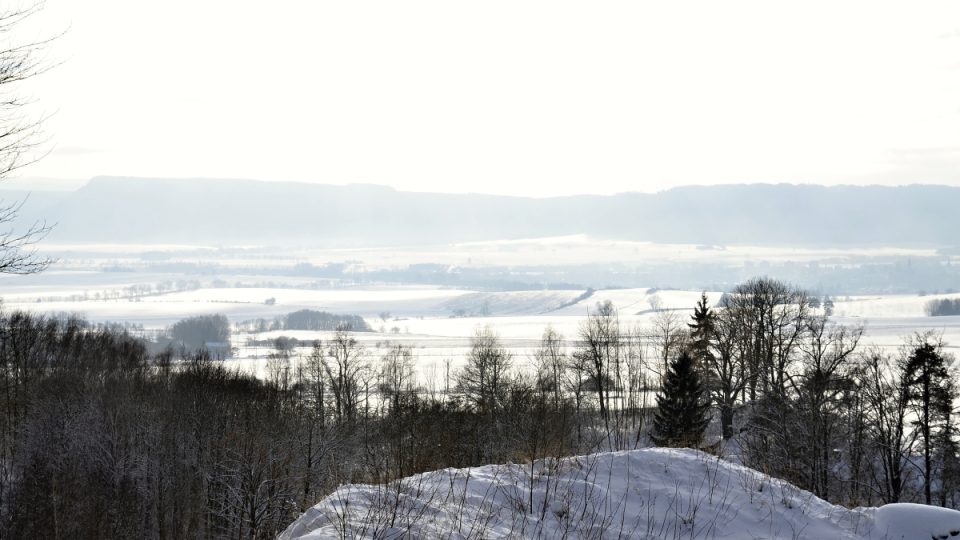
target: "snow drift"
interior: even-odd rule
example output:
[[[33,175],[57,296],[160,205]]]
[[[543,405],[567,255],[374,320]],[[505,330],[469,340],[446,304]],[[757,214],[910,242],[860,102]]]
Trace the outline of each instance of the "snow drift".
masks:
[[[536,466],[511,464],[435,471],[409,477],[386,485],[345,485],[300,516],[279,538],[283,539],[348,538],[604,538],[859,539],[943,539],[960,536],[960,511],[912,504],[894,504],[876,508],[847,509],[824,501],[788,483],[694,450],[644,449],[537,462]]]

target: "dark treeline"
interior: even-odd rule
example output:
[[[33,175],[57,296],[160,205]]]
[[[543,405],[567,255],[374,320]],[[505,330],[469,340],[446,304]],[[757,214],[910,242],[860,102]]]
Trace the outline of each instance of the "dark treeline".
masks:
[[[0,538],[273,538],[307,507],[344,482],[379,482],[445,466],[462,466],[521,458],[535,437],[562,439],[565,420],[553,422],[554,415],[570,412],[534,406],[533,389],[515,383],[506,393],[498,383],[492,402],[487,386],[477,392],[477,400],[424,396],[414,388],[412,350],[397,345],[385,357],[369,361],[356,341],[343,330],[294,369],[280,369],[266,382],[229,370],[202,353],[176,360],[167,353],[150,357],[141,342],[117,331],[93,328],[79,320],[10,313],[0,318],[0,398],[3,404],[0,446]],[[476,357],[490,358],[484,344],[478,343]],[[531,423],[531,410],[540,417]]]
[[[548,327],[532,359],[517,361],[490,328],[477,329],[462,367],[446,363],[443,372],[417,376],[413,348],[394,344],[374,356],[342,328],[294,364],[289,344],[280,344],[269,360],[266,380],[232,371],[202,353],[175,357],[169,352],[149,356],[141,342],[116,329],[91,327],[78,320],[8,313],[0,317],[0,437],[0,538],[273,538],[308,507],[345,482],[382,483],[423,471],[509,461],[532,464],[537,460],[599,450],[640,448],[656,441],[737,452],[748,466],[786,479],[829,500],[852,506],[911,500],[955,507],[960,500],[960,463],[953,406],[956,390],[949,359],[931,336],[917,336],[898,353],[860,347],[861,329],[834,325],[803,291],[770,279],[754,279],[728,294],[723,308],[709,309],[705,298],[688,316],[675,311],[657,311],[648,327],[626,327],[610,303],[597,305],[570,340]],[[655,390],[690,387],[683,374],[696,373],[710,407],[711,427],[691,438],[681,432],[664,438],[664,414],[653,423]],[[683,400],[661,395],[659,402],[682,408]]]
[[[265,319],[258,319],[237,323],[238,328],[254,332],[259,332],[279,330],[331,331],[339,329],[346,329],[357,332],[372,331],[365,320],[360,315],[338,314],[308,309],[303,309],[293,312],[278,316],[271,320]]]
[[[925,313],[929,316],[951,316],[960,315],[960,298],[948,299],[936,299],[928,301],[925,305]]]

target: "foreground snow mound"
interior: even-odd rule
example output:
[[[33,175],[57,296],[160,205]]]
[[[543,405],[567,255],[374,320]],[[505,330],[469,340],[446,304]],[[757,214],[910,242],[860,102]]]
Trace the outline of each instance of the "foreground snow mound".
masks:
[[[874,510],[874,527],[877,532],[877,538],[886,537],[892,540],[929,538],[937,540],[960,536],[960,512],[954,510],[938,507],[907,503],[886,505]]]
[[[948,538],[960,529],[960,511],[906,504],[851,510],[834,506],[790,484],[694,450],[646,449],[626,452],[604,453],[539,463],[531,469],[530,465],[491,465],[468,469],[448,469],[416,475],[387,485],[345,485],[306,512],[281,535],[280,539],[345,538],[579,538],[826,539],[913,539]]]

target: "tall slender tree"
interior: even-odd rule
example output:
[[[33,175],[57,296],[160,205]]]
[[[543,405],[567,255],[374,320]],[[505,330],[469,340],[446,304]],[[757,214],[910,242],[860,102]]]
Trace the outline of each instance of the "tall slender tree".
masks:
[[[696,305],[691,320],[687,325],[690,329],[687,349],[694,361],[695,367],[708,391],[712,391],[716,385],[716,378],[710,369],[713,364],[713,342],[715,335],[715,314],[711,311],[706,293],[702,291],[701,296]]]
[[[906,364],[908,393],[917,415],[916,424],[919,430],[924,456],[924,498],[926,504],[931,504],[931,482],[935,444],[939,434],[947,425],[952,408],[952,403],[956,393],[949,374],[947,360],[941,352],[941,347],[922,337],[910,356]]]
[[[710,342],[712,338],[714,315],[709,306],[707,295],[703,292],[694,309],[694,313],[691,317],[692,322],[688,323],[690,330],[690,336],[688,344],[688,348],[695,361],[702,363],[707,356],[712,354],[710,348]]]

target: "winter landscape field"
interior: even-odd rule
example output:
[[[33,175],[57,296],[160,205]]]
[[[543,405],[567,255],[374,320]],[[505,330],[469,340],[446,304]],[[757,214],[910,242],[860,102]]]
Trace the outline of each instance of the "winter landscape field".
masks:
[[[840,472],[830,482],[846,504],[834,504],[788,481],[744,466],[757,463],[751,439],[725,438],[715,419],[705,430],[708,451],[648,449],[662,356],[671,334],[685,334],[703,293],[713,311],[733,309],[721,301],[733,288],[686,290],[663,287],[579,287],[465,286],[381,280],[376,271],[425,265],[454,273],[467,266],[501,267],[520,274],[559,240],[523,241],[521,253],[513,253],[514,242],[488,243],[453,256],[440,247],[406,253],[394,248],[394,261],[384,261],[379,250],[301,250],[256,257],[187,246],[56,246],[57,261],[41,274],[1,277],[4,316],[19,312],[59,319],[75,315],[94,325],[118,327],[150,343],[168,340],[178,321],[223,314],[229,326],[229,347],[212,349],[221,369],[303,391],[301,380],[319,354],[337,360],[338,331],[272,328],[271,322],[301,310],[360,316],[366,325],[349,333],[355,353],[375,387],[357,390],[364,413],[395,415],[384,369],[403,351],[408,400],[462,399],[461,374],[476,362],[478,333],[489,330],[508,357],[514,374],[536,380],[543,376],[545,329],[556,331],[557,352],[565,358],[583,349],[598,312],[612,307],[620,339],[638,341],[625,352],[643,365],[642,386],[611,387],[605,400],[618,427],[608,434],[586,415],[576,429],[587,431],[588,447],[601,452],[571,457],[555,446],[557,435],[533,431],[533,446],[510,443],[511,453],[479,459],[475,466],[396,476],[421,469],[403,457],[392,475],[357,476],[361,461],[350,460],[345,479],[292,523],[284,524],[278,507],[291,493],[250,492],[283,538],[845,538],[849,539],[946,538],[960,530],[960,512],[904,502],[874,507],[888,498],[853,488]],[[930,303],[960,299],[960,293],[930,290],[907,294],[848,294],[810,290],[809,317],[825,317],[833,328],[863,329],[858,356],[905,354],[921,335],[932,336],[950,358],[960,342],[960,316],[930,316]],[[701,250],[693,246],[647,244],[644,257],[683,265],[691,256],[711,264],[749,266],[753,256],[775,266],[868,258],[937,258],[949,266],[952,261],[929,251],[877,247],[839,255],[832,250],[784,249]],[[322,464],[327,454],[354,445],[331,428],[306,455]],[[902,501],[921,494],[923,476],[905,468]],[[304,261],[338,268],[337,276],[301,275]],[[555,266],[570,264],[579,256],[564,238]],[[622,242],[590,253],[617,264]],[[154,266],[158,254],[172,252],[179,257],[165,269]],[[750,425],[745,408],[734,417],[739,430]],[[189,371],[189,351],[170,349]],[[840,448],[832,466],[849,466]],[[525,438],[523,428],[511,427],[507,436]],[[386,483],[343,483],[348,479],[382,480]],[[903,459],[921,470],[909,449]],[[236,518],[249,526],[255,514]],[[794,374],[802,377],[802,356]],[[566,390],[564,401],[579,393]],[[334,471],[328,463],[316,471]],[[803,345],[796,354],[810,354]]]
[[[372,0],[309,2],[0,0],[0,539],[291,540],[627,540],[946,540],[960,536],[960,8],[956,2],[657,2]]]
[[[938,257],[930,249],[875,248],[858,250],[746,247],[711,251],[697,250],[696,246],[644,244],[642,257],[619,241],[603,245],[587,244],[583,238],[561,239],[548,238],[540,241],[494,242],[477,246],[404,250],[330,250],[301,248],[270,257],[243,258],[211,256],[219,250],[185,246],[115,245],[111,246],[63,245],[44,248],[57,255],[60,261],[44,273],[30,276],[0,276],[5,308],[45,314],[77,313],[92,322],[136,325],[147,331],[161,331],[179,320],[193,315],[224,314],[233,324],[306,309],[363,316],[371,328],[358,337],[368,343],[393,341],[411,344],[417,349],[418,363],[434,363],[448,357],[459,363],[475,330],[490,325],[518,356],[530,355],[548,324],[573,342],[582,321],[599,303],[612,302],[624,326],[652,328],[657,311],[671,311],[686,320],[703,291],[714,305],[725,289],[661,289],[664,283],[650,283],[647,287],[553,288],[546,282],[525,290],[497,290],[497,283],[483,288],[380,281],[363,277],[384,268],[407,268],[418,263],[442,267],[445,272],[456,272],[461,266],[503,266],[522,274],[525,267],[543,263],[541,252],[560,251],[552,265],[568,265],[580,258],[607,260],[612,264],[629,263],[629,258],[681,264],[692,256],[707,262],[749,268],[751,261],[769,264],[827,264],[866,258],[933,258],[950,265],[951,258]],[[896,349],[915,333],[937,332],[950,350],[960,345],[960,316],[929,317],[924,308],[932,300],[960,298],[960,293],[931,290],[905,294],[849,294],[811,290],[811,294],[832,298],[831,320],[840,324],[864,326],[864,344]],[[284,334],[305,342],[328,337],[332,332],[270,330],[259,336],[237,335],[235,358],[255,357],[258,353],[243,346],[247,338],[270,339]],[[350,264],[357,272],[346,277],[326,278],[292,275],[288,271],[305,262],[312,264]],[[157,253],[175,249],[174,263],[188,263],[199,271],[175,272],[141,269]],[[231,272],[231,267],[251,268],[253,273]],[[590,250],[583,254],[566,242]]]

